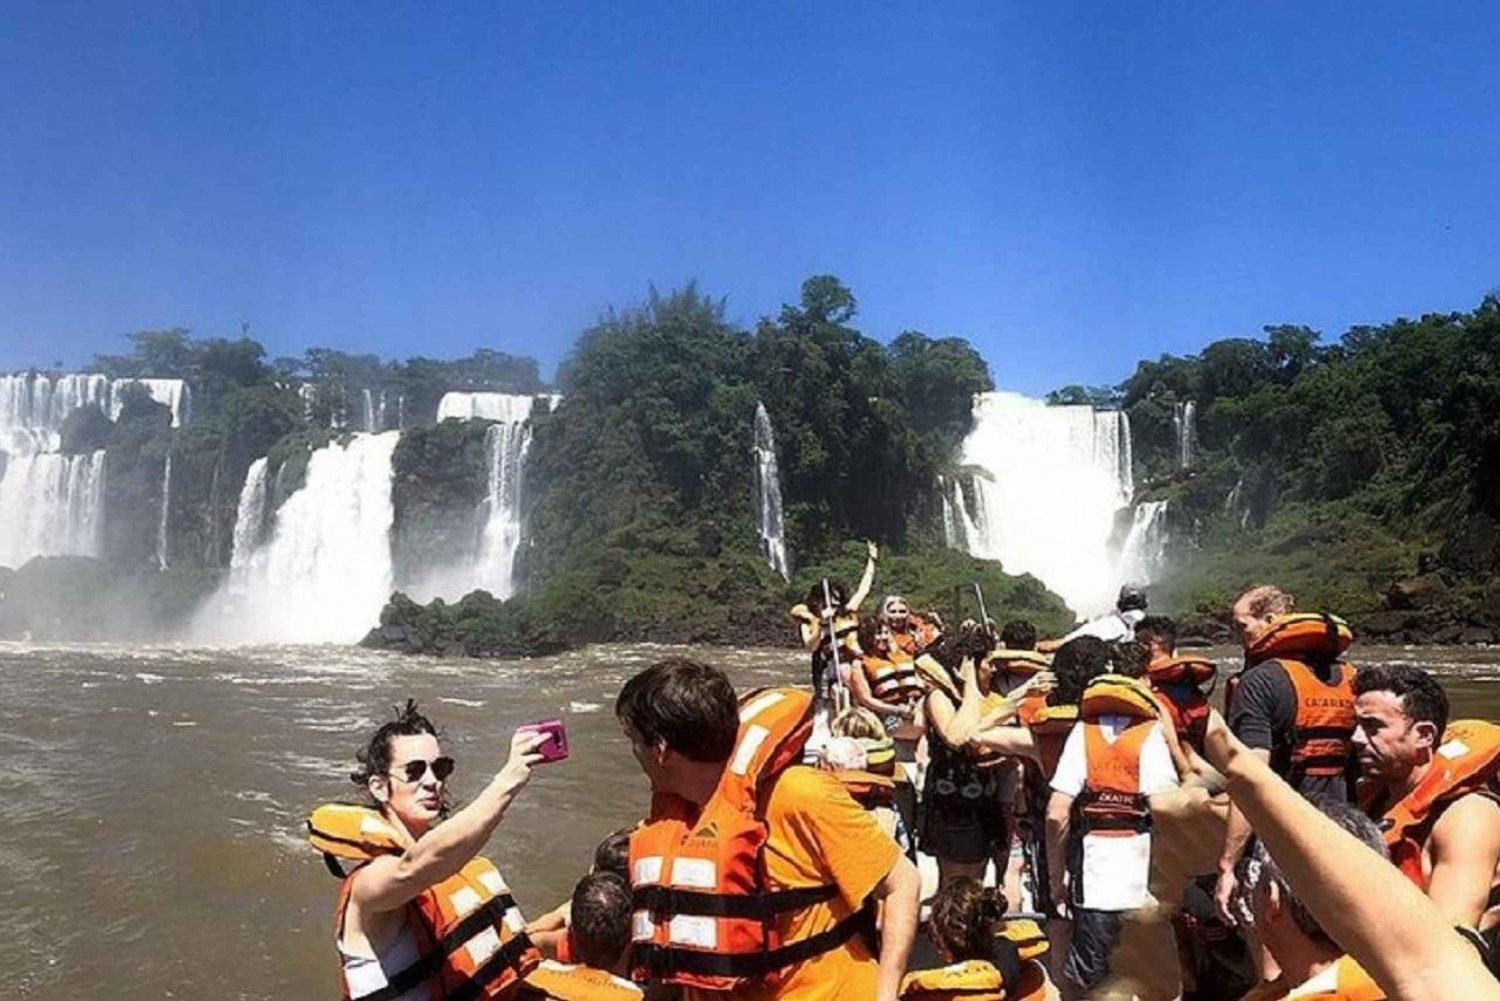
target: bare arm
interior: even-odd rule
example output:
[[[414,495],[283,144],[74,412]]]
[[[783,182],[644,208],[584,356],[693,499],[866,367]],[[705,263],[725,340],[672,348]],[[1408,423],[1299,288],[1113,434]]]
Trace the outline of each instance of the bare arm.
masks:
[[[895,865],[871,894],[876,900],[883,901],[877,997],[880,1001],[896,1001],[902,977],[906,969],[916,932],[920,907],[920,877],[915,866],[904,855],[898,857]]]
[[[1047,862],[1050,884],[1049,891],[1058,913],[1064,916],[1068,914],[1065,878],[1067,854],[1066,849],[1070,825],[1071,809],[1075,798],[1054,790],[1049,800],[1046,815],[1046,840]]]
[[[1280,779],[1262,759],[1232,736],[1220,718],[1211,719],[1207,746],[1209,760],[1225,774],[1230,793],[1276,861],[1298,898],[1307,906],[1324,930],[1375,978],[1395,1001],[1444,1001],[1461,997],[1468,1001],[1500,1001],[1500,985],[1484,971],[1477,952],[1455,932],[1437,907],[1390,863],[1332,821]]]
[[[493,833],[513,799],[529,779],[531,768],[543,759],[537,750],[549,737],[546,733],[522,730],[512,736],[510,756],[506,764],[471,803],[426,833],[401,856],[381,856],[359,869],[351,887],[351,899],[366,913],[386,913],[398,910],[433,885],[453,875],[480,852]]]
[[[791,609],[789,614],[797,623],[800,638],[805,649],[809,651],[816,650],[826,631],[826,627],[811,611],[806,604],[798,604]]]
[[[878,557],[878,546],[870,540],[867,544],[867,561],[858,588],[845,607],[848,612],[857,612],[868,596],[874,581],[876,561]]]
[[[1016,726],[996,726],[978,730],[969,736],[969,745],[979,751],[993,751],[1011,757],[1023,757],[1040,763],[1040,755],[1034,738],[1029,728]]]
[[[946,692],[935,691],[928,694],[927,699],[928,716],[931,726],[945,743],[955,749],[963,748],[971,735],[977,728],[980,716],[981,700],[974,678],[974,667],[972,661],[966,660],[961,670],[964,682],[964,693],[959,704],[955,707]]]
[[[1500,805],[1482,796],[1472,795],[1461,798],[1445,811],[1435,826],[1430,841],[1432,869],[1427,895],[1449,923],[1477,928],[1486,907],[1489,892],[1500,856]]]
[[[1231,902],[1238,884],[1235,867],[1253,833],[1251,823],[1233,799],[1228,810],[1224,840],[1218,860],[1218,878],[1215,889],[1215,899],[1220,917],[1233,924],[1238,922],[1231,910]],[[1262,749],[1245,748],[1245,752],[1254,757],[1269,770],[1270,752]]]

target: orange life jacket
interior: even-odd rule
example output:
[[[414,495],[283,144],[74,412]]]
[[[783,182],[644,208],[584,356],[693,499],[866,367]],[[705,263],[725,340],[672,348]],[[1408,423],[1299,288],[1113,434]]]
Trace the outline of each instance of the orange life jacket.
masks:
[[[873,774],[899,780],[896,758],[896,750],[894,742],[889,736],[882,738],[859,738],[858,741],[866,753],[866,770]]]
[[[873,695],[881,701],[898,704],[908,704],[920,699],[926,690],[912,661],[908,659],[896,661],[885,659],[867,653],[862,656],[861,664]]]
[[[1213,661],[1188,655],[1153,661],[1148,668],[1147,681],[1170,716],[1179,740],[1192,746],[1201,754],[1204,750],[1207,728],[1211,713],[1211,706],[1200,686],[1209,682],[1216,676],[1217,668]]]
[[[1276,616],[1246,647],[1247,662],[1252,664],[1267,659],[1287,657],[1320,657],[1332,660],[1343,654],[1353,642],[1353,633],[1345,620],[1328,613],[1295,613]]]
[[[520,1001],[639,1001],[645,995],[640,987],[605,971],[579,965],[558,963],[544,960],[525,980],[519,994]]]
[[[1447,807],[1460,798],[1471,793],[1486,793],[1500,798],[1500,725],[1481,720],[1460,720],[1449,724],[1427,774],[1412,792],[1385,811],[1381,826],[1391,859],[1413,883],[1425,890],[1429,881],[1423,866],[1423,849],[1435,823]]]
[[[859,911],[824,932],[797,940],[782,940],[779,919],[837,897],[835,885],[776,890],[768,885],[762,856],[769,833],[763,815],[764,803],[777,776],[800,760],[813,722],[811,693],[795,689],[775,688],[752,692],[741,700],[740,733],[716,790],[700,810],[678,797],[656,795],[648,822],[632,834],[629,853],[633,903],[631,966],[633,980],[677,984],[713,991],[730,991],[749,984],[775,984],[785,969],[839,947],[870,924],[868,911]]]
[[[936,642],[940,635],[940,631],[935,624],[924,617],[913,614],[909,616],[909,628],[904,631],[891,630],[892,641],[906,657],[913,658]]]
[[[1213,680],[1217,674],[1217,665],[1212,661],[1200,656],[1188,655],[1182,655],[1154,660],[1148,665],[1148,677],[1152,682],[1164,684],[1186,683],[1200,686]]]
[[[1356,961],[1347,955],[1342,957],[1330,968],[1285,995],[1286,1001],[1386,1001],[1388,995]]]
[[[1038,751],[1041,772],[1049,780],[1055,774],[1067,737],[1079,720],[1079,707],[1075,705],[1048,705],[1041,695],[1024,700],[1019,707],[1018,721],[1030,730]]]
[[[1009,685],[1022,682],[1036,674],[1050,669],[1051,659],[1049,655],[1033,650],[1018,649],[1014,650],[1002,648],[996,650],[990,655],[989,662],[993,675],[1004,675]]]
[[[1290,776],[1294,781],[1304,776],[1336,777],[1345,774],[1353,757],[1353,732],[1356,726],[1353,683],[1356,668],[1346,662],[1336,664],[1340,679],[1332,684],[1325,683],[1302,661],[1282,658],[1279,662],[1291,680],[1296,700],[1296,714],[1291,741]]]
[[[834,773],[851,797],[864,808],[871,810],[882,807],[891,807],[894,801],[895,781],[892,777],[867,771],[851,770],[843,770]]]
[[[457,873],[423,891],[408,906],[409,923],[416,936],[420,957],[410,968],[387,973],[388,986],[360,1000],[383,1001],[425,984],[432,998],[499,999],[515,997],[521,978],[537,967],[541,957],[524,932],[524,920],[498,870],[486,858],[475,856]],[[323,852],[331,870],[337,870],[336,859],[350,860],[359,866],[382,854],[402,854],[406,848],[395,828],[376,810],[343,804],[327,804],[316,809],[307,823],[310,843]],[[352,872],[341,884],[335,912],[336,935],[341,937],[353,879]],[[346,981],[342,997],[350,998]]]
[[[899,997],[904,1001],[1005,1001],[1009,997],[1000,972],[991,962],[984,960],[969,960],[936,969],[914,971],[903,977]]]
[[[1141,791],[1140,760],[1145,742],[1159,718],[1157,705],[1145,688],[1133,679],[1106,674],[1094,680],[1085,691],[1080,706],[1087,774],[1083,791],[1073,801],[1069,836],[1076,845],[1086,835],[1109,837],[1131,836],[1149,832],[1153,824],[1147,798]],[[1071,851],[1073,897],[1078,904],[1086,907],[1081,852]],[[1133,720],[1111,742],[1104,735],[1101,717],[1108,715],[1123,715]]]
[[[1275,617],[1245,648],[1245,668],[1230,678],[1226,685],[1226,709],[1232,707],[1238,684],[1248,669],[1266,660],[1283,659],[1299,660],[1312,659],[1334,660],[1340,657],[1353,642],[1353,634],[1345,620],[1328,613],[1294,613]]]

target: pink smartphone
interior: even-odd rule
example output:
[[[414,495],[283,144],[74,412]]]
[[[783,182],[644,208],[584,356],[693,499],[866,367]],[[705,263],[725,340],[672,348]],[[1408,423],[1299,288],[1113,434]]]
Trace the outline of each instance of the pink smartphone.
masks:
[[[548,733],[550,738],[541,744],[537,751],[542,755],[542,762],[552,762],[566,759],[569,755],[565,723],[560,719],[553,719],[525,725],[522,729]]]

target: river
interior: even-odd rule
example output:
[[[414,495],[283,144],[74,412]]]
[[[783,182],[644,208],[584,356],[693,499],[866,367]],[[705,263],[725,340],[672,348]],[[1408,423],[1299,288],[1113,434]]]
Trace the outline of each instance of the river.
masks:
[[[804,679],[804,658],[795,651],[606,646],[545,658],[510,661],[425,660],[344,647],[262,647],[227,650],[93,646],[41,647],[0,645],[0,968],[7,972],[0,995],[42,999],[103,995],[122,1000],[215,997],[260,1001],[338,996],[330,928],[336,883],[304,840],[303,820],[313,805],[355,793],[347,778],[360,740],[402,699],[415,697],[442,728],[445,748],[459,760],[452,786],[459,799],[475,792],[503,762],[509,734],[518,724],[560,715],[568,720],[572,758],[540,769],[505,819],[489,849],[529,916],[562,901],[606,832],[640,818],[646,803],[646,786],[612,713],[612,701],[626,677],[663,656],[684,652],[722,666],[744,687]],[[1500,717],[1500,649],[1360,649],[1358,660],[1414,662],[1443,674],[1457,715]],[[1228,665],[1232,651],[1213,651]]]

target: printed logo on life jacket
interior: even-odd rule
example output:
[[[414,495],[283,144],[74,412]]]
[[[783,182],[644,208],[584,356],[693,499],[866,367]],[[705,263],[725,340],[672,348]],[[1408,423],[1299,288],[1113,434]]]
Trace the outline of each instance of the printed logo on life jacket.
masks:
[[[1308,697],[1303,700],[1303,705],[1312,708],[1346,708],[1353,705],[1353,700],[1348,698],[1326,697]]]
[[[693,832],[690,837],[693,839],[711,841],[716,841],[719,836],[716,823],[711,821],[706,825],[697,831]]]

